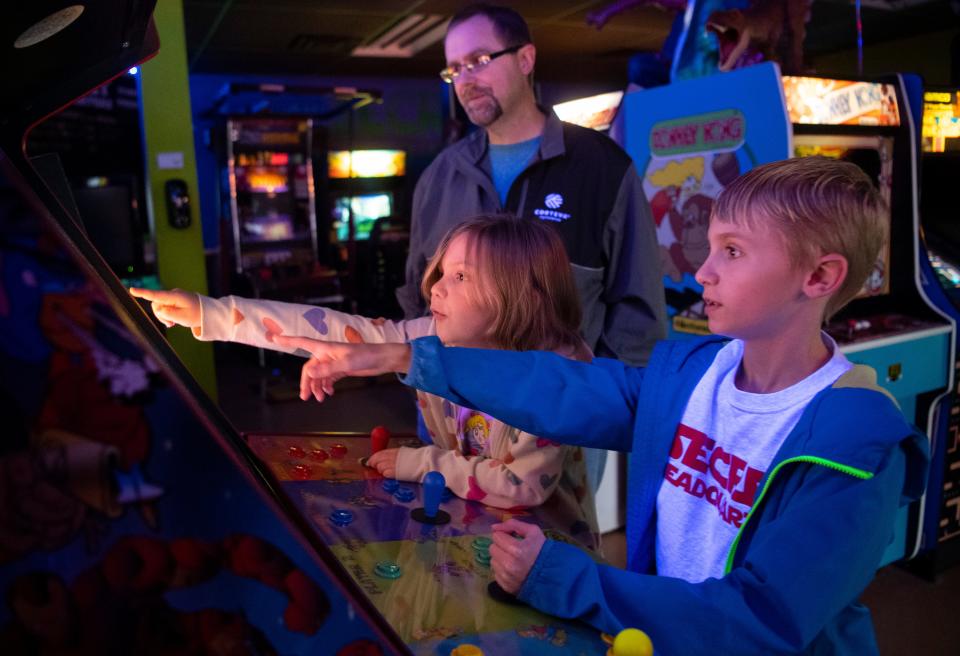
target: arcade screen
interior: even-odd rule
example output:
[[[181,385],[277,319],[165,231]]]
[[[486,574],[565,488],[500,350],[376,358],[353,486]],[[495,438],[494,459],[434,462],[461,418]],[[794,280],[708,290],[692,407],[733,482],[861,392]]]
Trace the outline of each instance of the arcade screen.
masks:
[[[328,154],[328,177],[333,179],[397,177],[405,175],[406,151],[380,149],[376,150],[333,151]]]
[[[879,136],[794,135],[794,156],[801,157],[818,155],[853,162],[866,172],[878,187],[884,199],[889,206],[891,195],[893,164],[893,137]],[[879,295],[888,293],[890,288],[890,217],[888,214],[886,225],[885,244],[881,251],[873,270],[856,298]]]
[[[114,272],[121,277],[141,274],[144,261],[144,244],[134,180],[125,178],[113,179],[98,177],[86,180],[84,185],[71,189],[81,221],[88,236]]]
[[[922,129],[922,140],[921,145],[924,152],[942,153],[947,152],[960,152],[960,91],[954,90],[927,90],[924,94]]]
[[[928,251],[931,264],[942,286],[947,289],[960,289],[960,268],[946,260],[942,257],[932,251]]]
[[[824,125],[888,126],[900,125],[899,110],[895,88],[893,84],[812,77],[782,76],[783,90],[790,122],[797,124]]]
[[[236,158],[235,175],[237,209],[242,230],[243,242],[268,242],[289,240],[304,237],[310,230],[303,207],[309,200],[308,188],[310,184],[307,167],[298,153],[290,157],[287,153],[263,152],[254,154],[241,154]]]
[[[378,219],[392,214],[393,197],[390,192],[338,197],[334,200],[333,217],[333,228],[336,233],[336,240],[340,242],[349,241],[349,231],[352,209],[352,218],[354,226],[354,240],[368,240],[373,227]]]
[[[939,275],[949,266],[952,272],[946,277],[950,288],[957,288],[960,281],[954,274],[956,265],[960,264],[960,214],[956,202],[956,190],[957,182],[960,178],[960,149],[936,153],[925,153],[921,160],[920,180],[921,184],[920,203],[920,214],[926,243],[931,253],[931,261]],[[943,263],[943,267],[939,267],[933,253],[938,254]]]

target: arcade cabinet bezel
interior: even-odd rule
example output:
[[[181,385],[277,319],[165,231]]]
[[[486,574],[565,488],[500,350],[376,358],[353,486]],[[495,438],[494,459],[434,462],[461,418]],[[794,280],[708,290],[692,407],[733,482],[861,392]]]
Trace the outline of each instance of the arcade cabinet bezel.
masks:
[[[43,43],[38,55],[41,72],[51,73],[49,83],[39,84],[31,77],[31,48],[16,49],[5,63],[16,71],[0,106],[0,169],[36,216],[60,241],[86,275],[101,282],[101,290],[126,327],[156,362],[176,390],[227,455],[310,554],[314,555],[318,566],[350,601],[388,648],[398,653],[412,653],[285,495],[275,485],[272,478],[247,447],[242,438],[186,368],[154,323],[132,298],[50,186],[37,172],[26,153],[27,136],[34,125],[158,53],[159,38],[152,16],[155,0],[103,0],[87,5],[71,31],[69,26]],[[15,5],[0,31],[6,42],[11,44],[31,24],[64,8],[54,0],[41,0],[26,6]],[[90,47],[77,49],[79,42]]]

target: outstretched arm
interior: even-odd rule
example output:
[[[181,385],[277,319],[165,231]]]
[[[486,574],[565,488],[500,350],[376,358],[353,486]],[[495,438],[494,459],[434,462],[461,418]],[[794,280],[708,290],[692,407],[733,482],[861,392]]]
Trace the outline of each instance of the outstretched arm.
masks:
[[[131,294],[150,301],[154,314],[167,325],[181,325],[190,328],[196,338],[204,341],[215,340],[236,342],[262,348],[292,352],[297,350],[283,346],[274,338],[281,335],[303,336],[326,341],[365,343],[403,342],[429,333],[431,324],[429,316],[409,321],[390,321],[383,319],[372,319],[317,306],[234,296],[214,298],[180,290],[160,291],[131,288]]]
[[[199,328],[201,319],[200,299],[198,294],[180,289],[166,290],[154,290],[131,287],[129,291],[132,296],[146,300],[151,303],[151,309],[157,319],[169,327],[178,325],[193,329]]]
[[[373,376],[392,372],[405,373],[409,367],[411,346],[405,343],[359,344],[336,342],[323,342],[312,338],[278,335],[273,338],[279,346],[293,350],[301,349],[313,355],[303,367],[301,375],[300,398],[307,401],[312,395],[319,402],[334,394],[333,383],[347,376]]]
[[[552,353],[531,351],[524,352],[444,347],[438,338],[430,336],[415,340],[408,345],[357,345],[324,343],[294,338],[283,338],[281,343],[310,351],[314,356],[302,369],[301,398],[322,400],[333,392],[333,382],[347,376],[367,376],[390,372],[408,372],[405,383],[419,389],[488,413],[507,424],[534,435],[570,444],[626,451],[631,449],[636,402],[643,376],[642,370],[628,367],[615,360],[596,359],[591,363],[577,362]]]

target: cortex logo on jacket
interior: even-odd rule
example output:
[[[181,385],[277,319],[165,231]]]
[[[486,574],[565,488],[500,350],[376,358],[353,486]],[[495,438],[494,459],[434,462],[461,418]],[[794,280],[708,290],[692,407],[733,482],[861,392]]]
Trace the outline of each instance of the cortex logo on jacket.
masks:
[[[548,193],[543,201],[547,209],[542,208],[534,209],[534,215],[543,220],[547,220],[557,222],[565,221],[571,218],[571,214],[564,212],[558,210],[564,204],[564,199],[562,195],[558,193]]]
[[[751,467],[747,461],[737,455],[726,451],[707,435],[681,423],[675,435],[664,477],[666,482],[682,490],[691,496],[715,506],[722,520],[738,528],[752,506],[764,471]]]

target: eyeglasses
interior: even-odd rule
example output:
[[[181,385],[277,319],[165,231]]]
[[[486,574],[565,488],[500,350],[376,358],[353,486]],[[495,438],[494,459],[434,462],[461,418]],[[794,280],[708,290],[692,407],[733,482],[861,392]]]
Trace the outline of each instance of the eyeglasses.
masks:
[[[455,63],[441,70],[439,74],[442,80],[450,85],[464,72],[473,73],[481,70],[491,63],[495,59],[504,55],[516,52],[526,44],[520,44],[487,54],[482,54],[467,60],[461,63]]]

